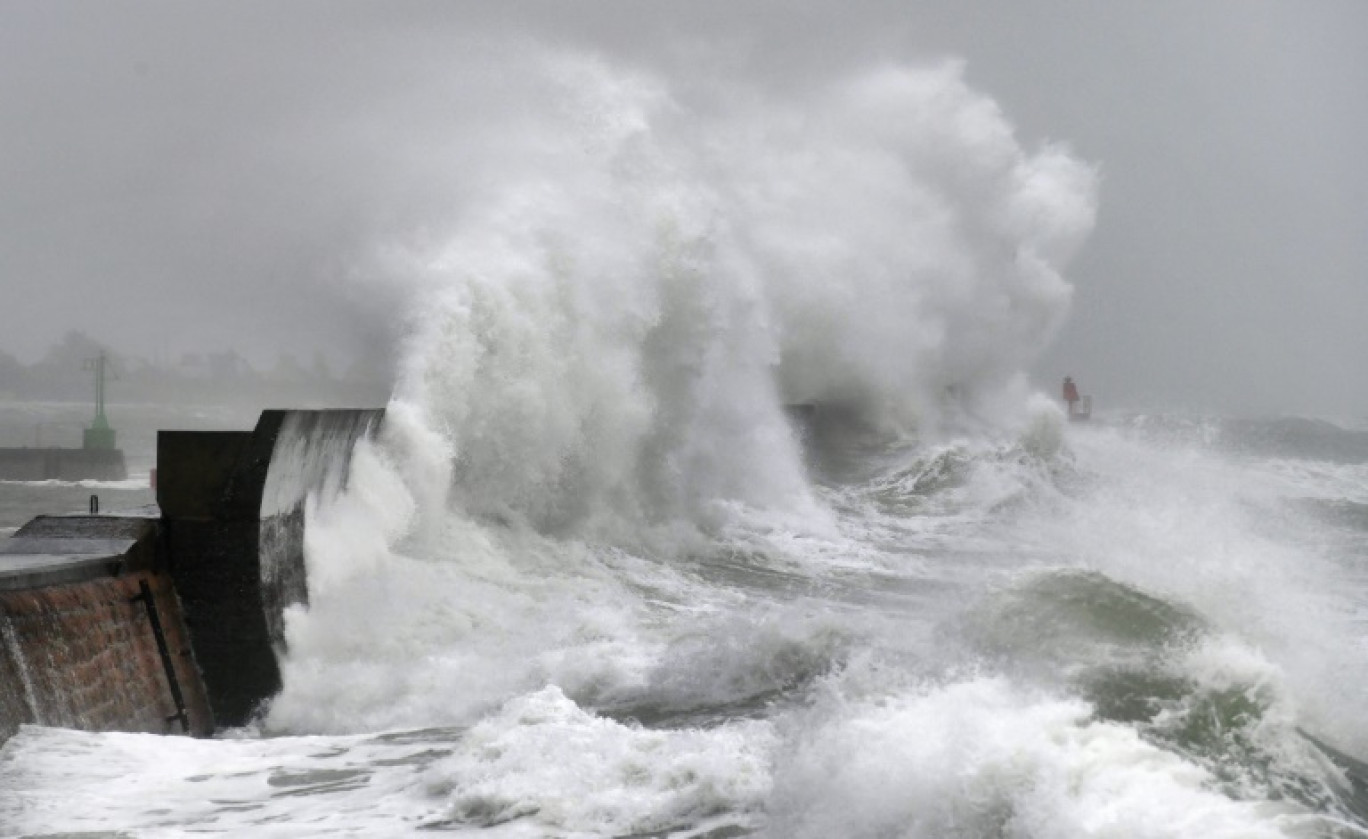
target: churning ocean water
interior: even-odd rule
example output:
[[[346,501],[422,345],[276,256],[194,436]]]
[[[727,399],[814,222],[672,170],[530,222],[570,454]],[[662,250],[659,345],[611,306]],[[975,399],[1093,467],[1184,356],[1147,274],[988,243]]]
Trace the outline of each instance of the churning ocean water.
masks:
[[[402,290],[410,330],[383,434],[356,449],[345,490],[310,501],[306,545],[311,605],[288,613],[283,688],[251,727],[204,740],[26,727],[0,750],[0,822],[6,835],[618,837],[1330,837],[1368,834],[1368,717],[1368,430],[1307,419],[1249,421],[1112,414],[1070,425],[1052,400],[1033,393],[1026,372],[1067,315],[1071,290],[1061,271],[1093,223],[1095,173],[1060,147],[1024,150],[995,103],[965,86],[959,67],[893,68],[836,81],[800,106],[770,91],[698,114],[662,81],[578,56],[552,55],[497,80],[527,106],[461,161],[480,173],[458,218],[389,253],[383,278]]]
[[[1368,433],[1303,419],[1242,423],[1141,417],[1060,429],[1057,417],[1017,441],[956,440],[932,446],[881,437],[820,414],[805,421],[815,511],[802,520],[735,509],[713,536],[656,534],[673,548],[627,548],[538,530],[521,522],[454,515],[385,547],[416,510],[383,446],[358,452],[350,491],[310,522],[311,612],[293,614],[285,688],[257,727],[206,740],[26,727],[0,751],[0,816],[10,835],[80,835],[403,836],[435,831],[492,837],[763,836],[770,837],[1357,836],[1368,822],[1359,755],[1368,743],[1362,710],[1368,654]]]

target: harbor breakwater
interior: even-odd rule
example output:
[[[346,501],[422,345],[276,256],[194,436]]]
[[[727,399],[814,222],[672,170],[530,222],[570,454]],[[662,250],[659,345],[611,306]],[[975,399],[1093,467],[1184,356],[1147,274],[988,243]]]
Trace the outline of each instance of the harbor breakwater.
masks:
[[[128,476],[124,453],[117,449],[44,447],[28,448],[12,448],[0,448],[0,479],[16,481],[71,480],[125,480]]]
[[[282,612],[289,604],[307,601],[303,551],[307,499],[313,494],[334,492],[345,484],[351,451],[359,439],[376,432],[384,415],[382,410],[264,411],[253,431],[158,432],[156,507],[124,514],[39,516],[0,545],[0,743],[26,722],[81,729],[201,734],[247,722],[258,705],[281,687],[276,657],[283,644]]]

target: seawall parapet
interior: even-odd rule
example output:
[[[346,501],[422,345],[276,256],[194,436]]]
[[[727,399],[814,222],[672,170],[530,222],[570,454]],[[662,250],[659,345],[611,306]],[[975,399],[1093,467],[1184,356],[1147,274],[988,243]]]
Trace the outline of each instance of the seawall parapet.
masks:
[[[283,647],[283,610],[293,603],[307,602],[303,550],[306,500],[311,492],[333,492],[344,483],[351,452],[359,439],[374,432],[384,413],[379,410],[264,411],[252,432],[160,432],[158,438],[158,498],[172,573],[218,725],[246,724],[261,703],[281,688],[277,651]]]

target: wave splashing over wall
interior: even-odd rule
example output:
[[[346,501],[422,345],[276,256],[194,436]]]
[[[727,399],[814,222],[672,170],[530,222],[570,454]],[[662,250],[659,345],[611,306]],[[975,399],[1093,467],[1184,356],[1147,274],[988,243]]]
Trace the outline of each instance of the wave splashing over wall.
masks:
[[[528,75],[509,81],[525,108],[485,146],[466,148],[467,165],[481,174],[446,224],[434,223],[420,242],[392,254],[391,273],[412,289],[414,332],[407,346],[398,396],[449,449],[451,501],[474,515],[526,523],[540,531],[632,541],[681,522],[715,529],[735,503],[820,520],[784,404],[839,402],[878,425],[927,435],[1022,422],[1027,388],[1021,370],[1046,344],[1068,309],[1070,290],[1059,271],[1093,224],[1095,173],[1059,148],[1024,151],[995,103],[968,88],[956,63],[921,69],[892,66],[840,80],[801,100],[754,89],[728,89],[700,109],[659,79],[574,54],[531,59]]]

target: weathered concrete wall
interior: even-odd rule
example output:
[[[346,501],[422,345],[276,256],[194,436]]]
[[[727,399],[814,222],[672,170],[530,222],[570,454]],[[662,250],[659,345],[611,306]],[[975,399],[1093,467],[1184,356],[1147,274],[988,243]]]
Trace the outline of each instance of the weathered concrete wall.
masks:
[[[262,701],[279,691],[281,684],[276,657],[283,644],[283,610],[293,603],[307,602],[303,552],[305,506],[310,494],[335,492],[345,481],[350,455],[357,441],[377,429],[384,412],[377,410],[264,411],[253,432],[160,432],[158,440],[158,494],[171,569],[216,720],[221,726],[247,723]]]
[[[209,733],[214,724],[179,614],[179,603],[169,575],[157,569],[157,522],[145,518],[77,517],[36,518],[0,547],[0,742],[12,734],[22,722],[96,730]],[[154,626],[154,611],[164,645],[159,645]],[[153,609],[149,609],[143,591],[151,595]]]
[[[352,453],[360,439],[375,434],[384,416],[381,410],[277,411],[279,424],[262,493],[258,542],[263,598],[268,629],[274,644],[284,645],[283,611],[293,604],[308,603],[304,548],[307,503],[310,497],[332,498],[347,483]]]
[[[127,470],[123,452],[116,449],[52,448],[0,448],[0,480],[32,481],[51,480],[123,480],[127,478]]]

